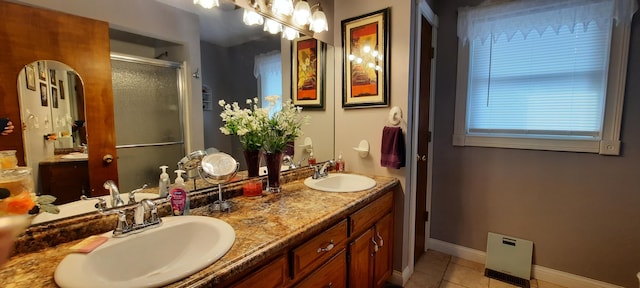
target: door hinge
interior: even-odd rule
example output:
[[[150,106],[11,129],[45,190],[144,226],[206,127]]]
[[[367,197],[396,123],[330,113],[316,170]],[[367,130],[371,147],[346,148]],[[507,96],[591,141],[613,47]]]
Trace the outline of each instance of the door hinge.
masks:
[[[434,59],[435,55],[435,48],[433,47],[431,47],[431,51],[430,53],[431,59]]]
[[[427,133],[427,141],[429,144],[432,140],[432,133],[433,132],[429,131]]]
[[[428,222],[429,220],[429,211],[424,211],[424,216],[425,222]]]

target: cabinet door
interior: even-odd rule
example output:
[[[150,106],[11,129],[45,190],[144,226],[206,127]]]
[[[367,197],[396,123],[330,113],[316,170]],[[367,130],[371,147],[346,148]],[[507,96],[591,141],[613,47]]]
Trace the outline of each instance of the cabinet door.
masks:
[[[346,255],[344,247],[338,254],[320,268],[295,287],[301,288],[311,287],[343,288],[341,287],[347,287]]]
[[[378,246],[377,252],[375,253],[374,278],[375,287],[382,287],[390,276],[392,272],[393,254],[393,213],[389,213],[376,223],[373,237]]]
[[[350,255],[349,270],[349,287],[372,287],[372,278],[374,259],[374,253],[372,243],[372,239],[374,235],[374,229],[371,227],[350,243],[349,251]]]
[[[255,287],[270,288],[281,287],[284,285],[286,276],[286,259],[283,255],[271,263],[251,274],[242,280],[231,286],[234,288],[248,288]]]

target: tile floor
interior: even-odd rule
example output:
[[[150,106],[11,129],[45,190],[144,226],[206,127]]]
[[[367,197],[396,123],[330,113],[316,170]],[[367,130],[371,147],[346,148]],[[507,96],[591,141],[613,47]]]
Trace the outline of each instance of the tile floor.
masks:
[[[415,265],[414,273],[404,287],[409,288],[491,288],[503,288],[518,287],[513,285],[493,279],[488,278],[484,276],[484,264],[473,262],[431,250],[428,250]],[[540,280],[532,279],[530,283],[531,288],[563,288],[565,287]]]

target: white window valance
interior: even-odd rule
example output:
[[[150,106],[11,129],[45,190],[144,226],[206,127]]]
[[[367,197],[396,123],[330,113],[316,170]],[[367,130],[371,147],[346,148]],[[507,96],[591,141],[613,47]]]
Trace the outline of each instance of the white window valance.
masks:
[[[281,57],[281,52],[277,50],[273,51],[267,53],[261,54],[255,56],[254,71],[254,76],[257,78],[263,75],[273,75],[280,74],[282,70]]]
[[[588,27],[589,22],[594,22],[600,27],[605,27],[613,20],[616,24],[630,24],[633,15],[638,9],[638,3],[634,0],[524,0],[508,2],[497,5],[490,5],[474,7],[466,7],[459,9],[458,22],[458,36],[463,43],[478,39],[484,41],[490,37],[495,40],[504,35],[509,39],[519,32],[526,37],[530,32],[535,31],[541,36],[548,27],[557,33],[561,27],[566,26],[572,31],[576,27]]]

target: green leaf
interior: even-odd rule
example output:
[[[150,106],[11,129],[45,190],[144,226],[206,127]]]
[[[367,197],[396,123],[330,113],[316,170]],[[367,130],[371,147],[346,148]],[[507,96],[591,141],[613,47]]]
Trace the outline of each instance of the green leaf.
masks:
[[[52,204],[41,204],[40,206],[39,204],[41,211],[42,211],[53,214],[58,214],[60,211],[58,207]],[[51,195],[50,197],[52,197]]]
[[[57,198],[53,196],[49,195],[40,195],[42,196],[38,196],[38,198],[37,202],[40,204],[52,204]]]

